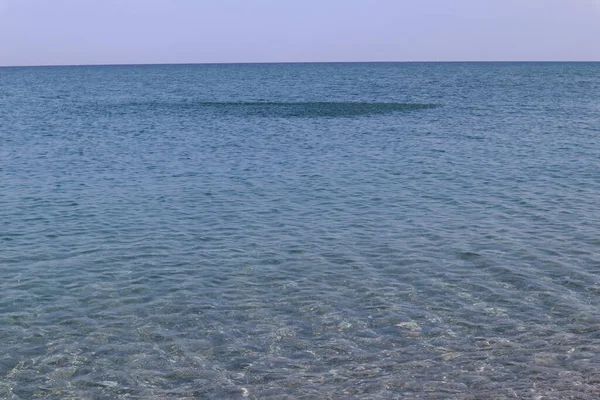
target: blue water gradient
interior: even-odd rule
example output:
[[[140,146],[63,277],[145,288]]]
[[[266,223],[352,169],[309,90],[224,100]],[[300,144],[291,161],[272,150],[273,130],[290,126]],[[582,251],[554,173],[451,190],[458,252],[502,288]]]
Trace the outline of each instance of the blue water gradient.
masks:
[[[392,64],[286,64],[0,68],[0,399],[144,398],[367,399],[530,399],[599,398],[600,377],[600,63],[508,63]]]

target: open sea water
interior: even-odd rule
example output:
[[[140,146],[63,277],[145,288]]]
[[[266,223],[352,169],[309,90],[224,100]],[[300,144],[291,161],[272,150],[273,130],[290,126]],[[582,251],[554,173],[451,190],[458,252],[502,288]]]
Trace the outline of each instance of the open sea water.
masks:
[[[386,63],[376,64],[185,65],[0,68],[0,399],[13,399],[600,399],[600,63]]]

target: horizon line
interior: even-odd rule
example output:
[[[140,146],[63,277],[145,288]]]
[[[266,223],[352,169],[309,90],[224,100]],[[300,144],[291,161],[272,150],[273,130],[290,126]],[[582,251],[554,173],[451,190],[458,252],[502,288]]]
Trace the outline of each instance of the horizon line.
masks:
[[[443,61],[421,60],[411,60],[409,61],[280,61],[246,62],[178,62],[152,63],[111,63],[54,64],[33,64],[11,65],[0,65],[0,68],[24,68],[47,67],[97,67],[120,66],[167,66],[218,65],[266,65],[289,64],[411,64],[462,63],[600,63],[600,60],[494,60],[490,61],[478,60],[447,60]]]

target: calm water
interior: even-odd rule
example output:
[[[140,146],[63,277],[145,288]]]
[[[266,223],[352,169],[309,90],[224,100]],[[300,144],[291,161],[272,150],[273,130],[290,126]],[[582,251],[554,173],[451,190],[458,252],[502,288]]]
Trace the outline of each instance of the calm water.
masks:
[[[600,64],[328,64],[0,68],[0,399],[166,399],[285,399],[549,399],[600,398]]]

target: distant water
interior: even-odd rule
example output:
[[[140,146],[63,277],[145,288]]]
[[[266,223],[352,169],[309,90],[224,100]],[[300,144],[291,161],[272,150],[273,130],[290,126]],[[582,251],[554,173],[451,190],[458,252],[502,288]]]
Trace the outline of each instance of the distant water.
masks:
[[[566,399],[600,398],[600,64],[572,63],[344,64],[216,65],[0,68],[0,398],[5,399],[236,399]]]

